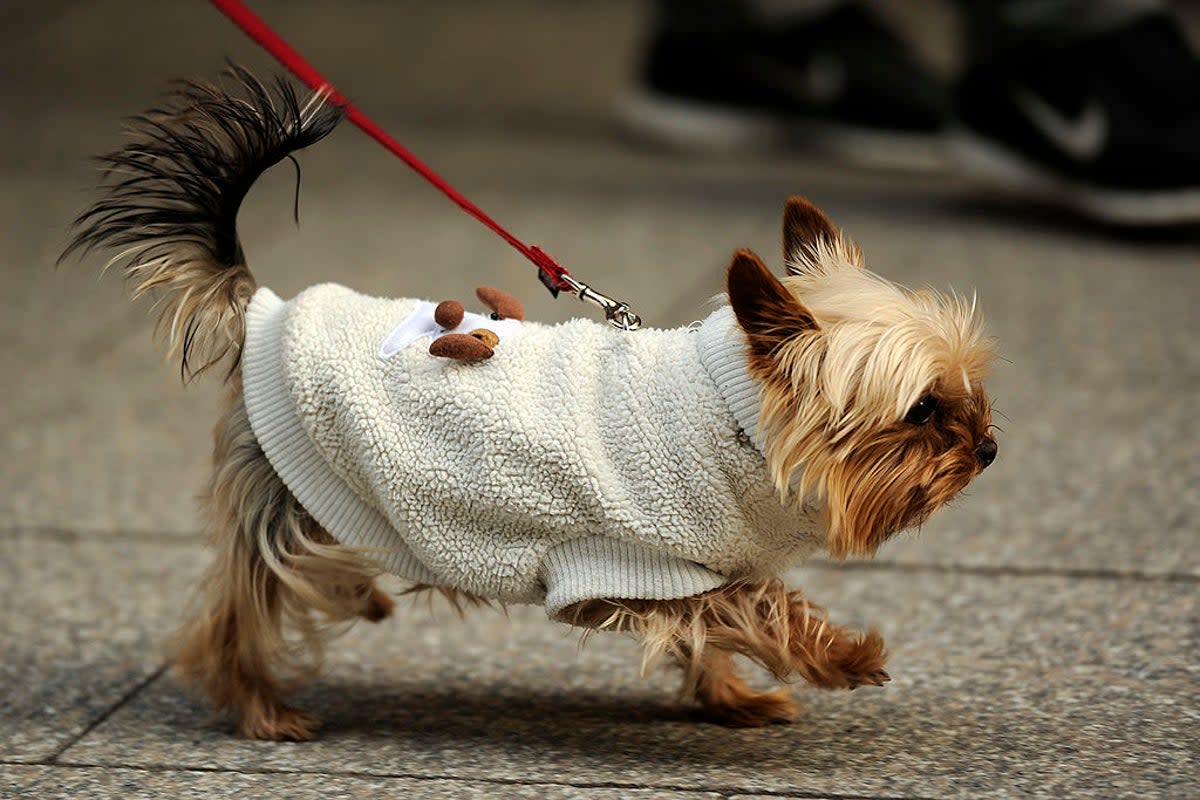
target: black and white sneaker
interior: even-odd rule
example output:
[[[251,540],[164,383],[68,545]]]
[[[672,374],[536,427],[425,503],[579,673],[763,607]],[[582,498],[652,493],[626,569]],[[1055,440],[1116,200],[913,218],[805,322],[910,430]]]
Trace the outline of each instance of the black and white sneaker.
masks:
[[[946,100],[943,85],[911,56],[904,43],[868,9],[854,3],[840,3],[822,15],[769,25],[744,25],[710,33],[665,29],[655,32],[645,55],[636,90],[620,109],[625,128],[640,138],[682,149],[706,150],[818,148],[864,164],[924,168],[940,165],[945,158],[939,137],[945,122]]]
[[[949,137],[951,153],[967,174],[1011,191],[1036,194],[1099,220],[1120,225],[1164,225],[1200,222],[1200,63],[1172,19],[1157,14],[1052,50],[1026,51],[969,67],[954,95],[955,114],[962,125]]]

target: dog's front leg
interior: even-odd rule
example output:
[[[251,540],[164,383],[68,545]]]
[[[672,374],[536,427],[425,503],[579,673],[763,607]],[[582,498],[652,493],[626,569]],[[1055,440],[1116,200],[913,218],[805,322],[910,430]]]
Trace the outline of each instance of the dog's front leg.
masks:
[[[786,686],[770,692],[758,692],[746,684],[738,674],[731,651],[710,641],[709,625],[715,618],[711,612],[720,604],[720,590],[688,598],[668,600],[628,599],[600,599],[579,603],[562,612],[562,620],[582,628],[628,632],[638,639],[643,649],[643,670],[661,655],[669,655],[683,671],[682,698],[697,700],[714,721],[736,727],[758,727],[773,723],[791,722],[798,716],[799,707]]]
[[[881,686],[891,678],[885,670],[887,652],[883,639],[875,629],[864,632],[830,622],[823,608],[812,603],[798,590],[786,592],[786,629],[780,632],[786,635],[786,648],[792,671],[817,687],[833,689],[853,689],[863,685]],[[767,630],[776,630],[775,626],[767,624]]]
[[[698,686],[695,677],[707,671],[716,676],[733,674],[724,668],[712,668],[704,659],[708,649],[744,654],[784,681],[797,676],[821,688],[855,688],[861,685],[881,685],[889,679],[884,667],[887,655],[882,637],[874,630],[865,633],[830,622],[823,608],[809,601],[800,590],[788,590],[779,578],[764,581],[735,583],[692,597],[675,600],[623,602],[619,607],[617,627],[638,632],[651,651],[667,651],[686,665],[689,679]]]
[[[583,627],[631,632],[642,642],[648,662],[660,653],[672,656],[684,670],[684,696],[696,698],[721,723],[743,726],[756,726],[793,720],[799,709],[786,691],[759,693],[747,686],[737,674],[731,656],[737,652],[747,656],[783,681],[798,676],[821,688],[853,688],[862,685],[881,685],[889,679],[884,667],[887,655],[882,638],[875,630],[865,633],[831,623],[822,608],[810,602],[799,590],[789,591],[778,578],[765,581],[735,583],[691,597],[669,600],[595,600],[578,604],[564,611],[563,620]]]

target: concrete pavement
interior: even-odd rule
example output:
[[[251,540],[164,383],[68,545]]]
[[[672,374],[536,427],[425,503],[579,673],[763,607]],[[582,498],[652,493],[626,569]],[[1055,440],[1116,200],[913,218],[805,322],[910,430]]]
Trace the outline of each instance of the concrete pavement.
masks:
[[[208,382],[183,390],[151,341],[148,307],[128,304],[118,276],[96,277],[98,258],[53,269],[70,218],[86,204],[95,177],[85,158],[119,143],[119,118],[152,104],[168,77],[216,74],[225,56],[266,72],[271,64],[204,3],[105,1],[0,8],[3,146],[0,150],[0,375],[9,376],[0,395],[0,796],[27,797],[868,797],[1188,797],[1200,794],[1197,730],[1200,636],[1200,443],[1195,422],[1200,381],[1200,232],[1124,237],[1024,204],[983,198],[951,176],[859,172],[800,156],[686,159],[629,147],[614,133],[610,110],[626,80],[645,8],[628,2],[258,3],[254,5],[386,127],[517,233],[543,245],[581,277],[633,302],[651,325],[677,325],[704,316],[732,248],[750,245],[778,265],[778,218],[787,194],[808,194],[862,244],[874,269],[903,282],[977,291],[1005,356],[991,385],[1004,426],[998,461],[966,496],[915,535],[888,545],[873,563],[812,563],[790,577],[844,622],[879,626],[893,649],[887,688],[836,694],[799,690],[809,713],[795,725],[743,732],[703,724],[673,697],[675,677],[664,670],[639,679],[635,648],[620,637],[593,637],[585,649],[535,607],[472,614],[463,621],[402,602],[396,620],[354,630],[298,701],[326,721],[320,740],[299,745],[243,741],[171,680],[160,651],[206,558],[192,497],[202,483],[219,389]],[[347,125],[304,157],[300,228],[290,222],[293,175],[277,169],[250,196],[241,227],[257,277],[284,296],[329,278],[371,293],[463,298],[484,281],[518,293],[536,320],[587,313],[571,300],[551,301],[522,259]]]

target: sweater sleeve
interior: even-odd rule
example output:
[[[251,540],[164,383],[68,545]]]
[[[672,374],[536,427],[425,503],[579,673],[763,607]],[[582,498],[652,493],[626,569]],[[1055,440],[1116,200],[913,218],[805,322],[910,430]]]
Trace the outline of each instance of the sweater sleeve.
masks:
[[[728,582],[727,578],[696,563],[636,543],[605,537],[595,536],[569,540],[548,551],[541,567],[542,577],[546,590],[545,607],[551,619],[557,619],[563,610],[578,602],[595,599],[676,599],[694,595],[717,588]]]

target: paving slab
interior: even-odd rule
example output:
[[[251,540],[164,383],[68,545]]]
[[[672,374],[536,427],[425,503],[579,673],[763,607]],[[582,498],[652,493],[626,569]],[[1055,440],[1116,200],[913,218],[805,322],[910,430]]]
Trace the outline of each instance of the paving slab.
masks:
[[[237,797],[243,800],[274,800],[283,796],[297,800],[364,800],[368,798],[418,797],[439,800],[510,798],[525,800],[692,800],[719,800],[720,795],[706,792],[567,786],[548,784],[523,785],[515,783],[317,774],[209,772],[180,770],[153,771],[130,769],[43,767],[13,767],[13,777],[25,779],[24,796],[44,800],[74,800],[81,797],[118,797],[124,800],[158,800],[167,796],[176,800],[207,800],[214,797]]]
[[[5,604],[0,619],[0,761],[41,761],[52,757],[104,715],[158,673],[162,665],[162,642],[179,616],[181,606],[201,564],[200,547],[164,546],[150,542],[43,535],[0,535],[0,586],[4,587]]]
[[[637,651],[625,637],[594,636],[581,652],[572,631],[546,622],[540,609],[515,606],[506,616],[476,611],[459,623],[443,605],[435,616],[405,608],[392,623],[358,629],[333,650],[324,676],[297,695],[296,702],[324,720],[320,739],[306,744],[247,742],[169,680],[156,681],[60,755],[64,764],[438,777],[708,789],[724,792],[799,792],[837,795],[974,797],[1009,796],[1181,796],[1200,790],[1196,779],[1195,688],[1200,675],[1191,655],[1199,643],[1191,582],[968,575],[898,570],[808,569],[793,577],[840,620],[877,625],[892,645],[891,682],[885,689],[849,693],[801,692],[808,711],[797,724],[747,732],[709,725],[673,698],[676,677],[663,668],[639,680]]]
[[[35,768],[31,769],[25,766],[0,763],[0,798],[16,798],[21,797],[21,793],[24,788],[35,781],[42,773]]]

